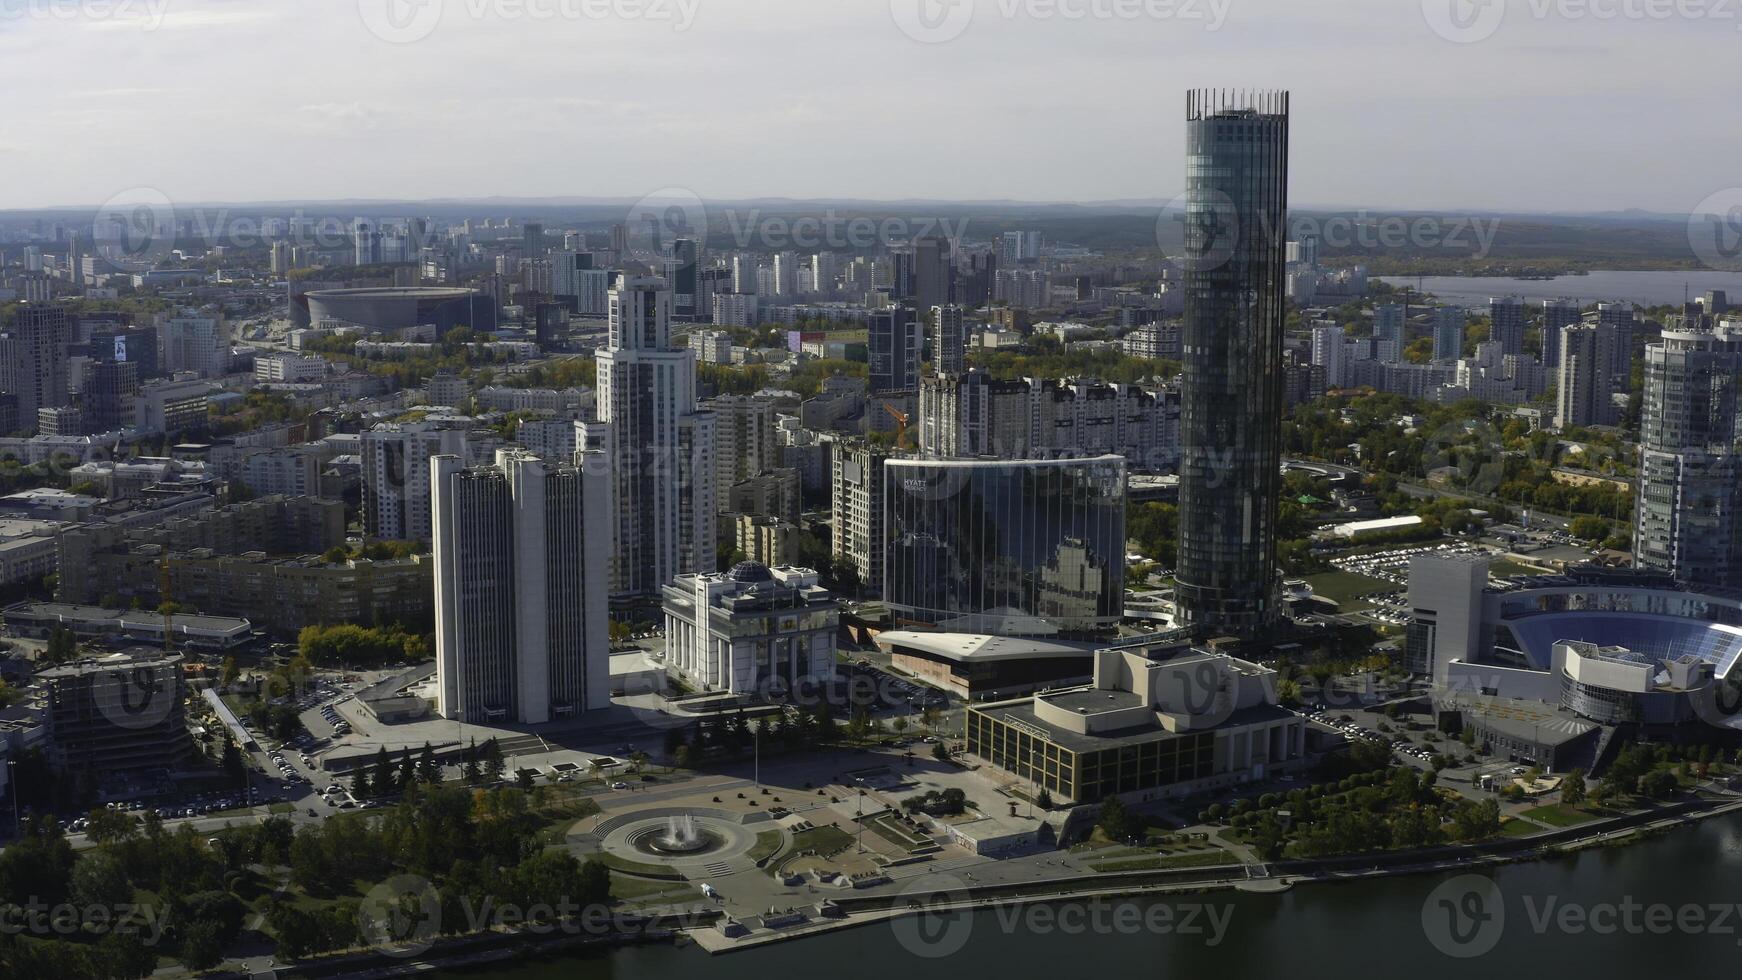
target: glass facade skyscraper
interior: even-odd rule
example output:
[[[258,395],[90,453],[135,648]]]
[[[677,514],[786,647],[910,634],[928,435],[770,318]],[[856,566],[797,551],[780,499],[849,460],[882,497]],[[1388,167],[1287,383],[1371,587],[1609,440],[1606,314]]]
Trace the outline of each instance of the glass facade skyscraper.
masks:
[[[884,594],[896,625],[1000,635],[1082,634],[1116,627],[1123,612],[1125,522],[1125,460],[1120,456],[1087,459],[1025,460],[891,458],[884,464],[887,535]]]
[[[1724,327],[1714,332],[1666,330],[1661,342],[1647,346],[1634,549],[1637,567],[1671,572],[1679,581],[1709,586],[1742,587],[1742,421],[1742,330]]]
[[[1199,91],[1188,95],[1186,224],[1184,254],[1185,319],[1182,340],[1180,534],[1176,597],[1182,625],[1210,634],[1251,634],[1274,622],[1280,607],[1275,534],[1280,478],[1289,119],[1289,96],[1284,92],[1245,94]]]

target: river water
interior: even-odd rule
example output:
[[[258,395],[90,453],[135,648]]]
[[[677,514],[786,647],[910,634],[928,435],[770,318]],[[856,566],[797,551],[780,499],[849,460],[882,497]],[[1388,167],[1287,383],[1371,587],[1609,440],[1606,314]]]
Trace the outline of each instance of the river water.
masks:
[[[1549,280],[1526,280],[1492,277],[1427,276],[1422,278],[1382,277],[1390,286],[1419,288],[1438,297],[1441,302],[1456,306],[1485,307],[1491,297],[1518,295],[1527,300],[1569,298],[1588,304],[1603,301],[1629,301],[1643,306],[1680,305],[1686,296],[1698,301],[1707,290],[1725,290],[1732,305],[1742,306],[1742,274],[1707,270],[1691,271],[1594,271],[1582,276],[1562,276]]]
[[[988,910],[953,916],[910,917],[713,957],[692,945],[626,948],[435,976],[537,980],[605,977],[648,978],[704,976],[712,980],[785,980],[872,977],[882,980],[967,980],[974,978],[1276,977],[1351,980],[1396,976],[1419,980],[1517,977],[1728,976],[1742,960],[1742,815],[1730,815],[1632,846],[1600,849],[1548,861],[1505,866],[1476,876],[1426,875],[1304,885],[1277,896],[1230,893]]]

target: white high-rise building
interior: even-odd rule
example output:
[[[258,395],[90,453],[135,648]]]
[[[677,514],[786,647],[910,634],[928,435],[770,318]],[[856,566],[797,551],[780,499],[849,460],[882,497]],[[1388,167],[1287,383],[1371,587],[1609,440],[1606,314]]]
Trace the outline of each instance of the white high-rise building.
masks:
[[[759,282],[758,273],[761,267],[756,256],[748,254],[737,254],[732,259],[732,293],[752,295],[759,293]]]
[[[502,449],[493,466],[468,470],[459,456],[441,455],[429,461],[433,494],[438,713],[447,718],[472,723],[542,724],[610,706],[608,607],[610,537],[609,480],[603,460],[583,453],[573,465],[548,461],[524,450]]]
[[[1340,325],[1324,325],[1313,328],[1311,363],[1324,370],[1324,382],[1327,388],[1340,388],[1347,384],[1345,331]]]
[[[167,320],[159,329],[162,347],[160,366],[165,373],[192,371],[206,377],[220,377],[228,373],[230,354],[230,339],[227,325],[221,314],[185,311],[180,315]]]
[[[477,463],[485,445],[473,443],[469,419],[431,417],[415,422],[383,424],[360,435],[363,492],[362,511],[367,536],[382,540],[430,541],[432,528],[429,460],[438,455],[453,455]]]
[[[672,346],[670,336],[671,292],[663,278],[627,277],[610,294],[608,347],[597,355],[599,420],[608,426],[615,511],[613,594],[651,597],[676,575],[713,572],[717,561],[715,538],[715,417],[696,408],[695,352]]]
[[[775,255],[773,266],[774,294],[783,297],[791,297],[798,294],[798,272],[800,260],[795,253],[783,252]]]

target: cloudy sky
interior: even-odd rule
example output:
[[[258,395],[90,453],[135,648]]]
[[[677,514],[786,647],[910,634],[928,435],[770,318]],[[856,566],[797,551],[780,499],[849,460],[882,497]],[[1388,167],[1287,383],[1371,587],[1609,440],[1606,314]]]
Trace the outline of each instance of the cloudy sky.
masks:
[[[1181,190],[1183,90],[1191,86],[1288,87],[1295,95],[1293,195],[1298,204],[1459,209],[1690,211],[1711,195],[1742,184],[1736,57],[1742,47],[1742,4],[1699,0],[83,0],[0,0],[0,207],[94,204],[142,186],[183,202],[464,197],[640,196],[665,187],[686,187],[709,199],[762,196],[1059,200],[1168,199]]]

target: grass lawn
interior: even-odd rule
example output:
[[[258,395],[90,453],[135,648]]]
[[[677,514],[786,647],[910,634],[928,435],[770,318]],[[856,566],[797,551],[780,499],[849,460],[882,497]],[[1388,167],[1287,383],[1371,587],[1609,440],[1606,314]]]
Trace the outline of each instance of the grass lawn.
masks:
[[[753,846],[746,854],[753,861],[760,861],[771,856],[777,852],[784,838],[784,834],[776,829],[759,833]]]
[[[1507,818],[1502,822],[1500,834],[1504,837],[1522,837],[1543,832],[1541,828],[1527,821],[1514,818]]]
[[[587,859],[596,859],[615,872],[621,872],[632,875],[641,875],[649,878],[662,879],[667,883],[682,880],[682,876],[667,866],[634,861],[605,851],[601,851],[596,854],[587,855]]]
[[[1522,816],[1557,828],[1572,827],[1598,819],[1602,815],[1582,809],[1571,807],[1559,803],[1537,807],[1523,811]]]
[[[1363,610],[1371,607],[1372,603],[1366,601],[1361,597],[1373,593],[1395,591],[1400,587],[1384,580],[1348,572],[1335,571],[1305,578],[1317,595],[1338,603],[1341,612],[1345,613]]]
[[[611,876],[611,895],[615,900],[627,902],[637,902],[654,897],[667,895],[676,896],[684,895],[693,896],[696,891],[685,882],[652,880],[613,872]]]
[[[794,856],[806,851],[812,851],[824,857],[832,856],[852,846],[855,840],[854,836],[832,825],[821,825],[793,834],[792,843],[776,857],[768,862],[767,868],[771,874],[775,873]]]

